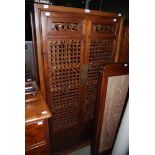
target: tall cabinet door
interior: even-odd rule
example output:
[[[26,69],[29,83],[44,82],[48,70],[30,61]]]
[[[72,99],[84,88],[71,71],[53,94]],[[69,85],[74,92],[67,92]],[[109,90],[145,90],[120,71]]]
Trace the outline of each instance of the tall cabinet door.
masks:
[[[45,81],[46,93],[47,101],[53,112],[53,117],[51,123],[50,131],[52,140],[52,151],[55,152],[65,149],[78,144],[79,138],[79,131],[80,125],[81,115],[80,88],[81,90],[80,81],[80,70],[84,55],[83,56],[84,33],[83,34],[85,21],[84,19],[84,15],[80,14],[68,13],[50,12],[41,11],[41,20],[43,51],[44,63]]]
[[[119,38],[121,27],[122,22],[122,18],[120,17],[95,16],[91,15],[89,16],[88,17],[88,23],[89,31],[86,38],[88,49],[87,47],[88,53],[87,63],[88,65],[88,76],[87,81],[85,85],[85,91],[83,107],[84,118],[83,119],[84,121],[83,126],[83,130],[81,133],[81,138],[89,139],[92,135],[95,109],[97,101],[97,93],[98,87],[97,89],[98,83],[98,77],[100,69],[103,68],[104,65],[109,63],[113,63],[115,61],[116,53],[118,49],[119,45]]]

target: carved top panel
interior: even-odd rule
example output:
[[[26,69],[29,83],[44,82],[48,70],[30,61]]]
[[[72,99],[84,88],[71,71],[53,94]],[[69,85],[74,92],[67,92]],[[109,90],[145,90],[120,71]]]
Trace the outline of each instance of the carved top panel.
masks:
[[[77,32],[79,29],[79,24],[77,23],[70,23],[56,22],[52,22],[54,23],[50,23],[49,26],[49,30],[52,31],[57,31],[55,32],[64,31],[69,32],[70,31]]]

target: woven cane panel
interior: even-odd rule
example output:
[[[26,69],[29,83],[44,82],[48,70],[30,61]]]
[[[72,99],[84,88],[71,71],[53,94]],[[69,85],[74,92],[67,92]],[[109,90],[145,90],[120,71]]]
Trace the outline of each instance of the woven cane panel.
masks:
[[[89,62],[102,63],[108,63],[112,62],[113,45],[113,40],[91,40],[90,43],[89,61]]]
[[[51,103],[53,111],[53,131],[64,129],[74,125],[78,123],[78,115],[79,89],[80,65],[80,61],[81,41],[79,40],[49,40],[48,43],[48,51],[49,73],[49,79],[51,95]]]

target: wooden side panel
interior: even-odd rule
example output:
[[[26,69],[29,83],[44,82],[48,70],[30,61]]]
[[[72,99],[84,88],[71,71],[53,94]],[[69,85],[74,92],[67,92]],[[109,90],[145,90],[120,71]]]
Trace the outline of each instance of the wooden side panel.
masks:
[[[129,27],[128,26],[124,26],[123,29],[122,33],[121,42],[120,50],[118,58],[118,62],[125,63],[129,62]]]
[[[102,125],[101,134],[100,144],[99,148],[99,152],[102,152],[112,147],[117,130],[119,122],[122,112],[128,89],[128,85],[129,77],[128,75],[123,75],[121,76],[117,76],[109,77],[108,80],[107,93],[106,97],[104,113]]]
[[[117,131],[119,123],[125,103],[127,95],[128,90],[129,78],[128,74],[129,72],[128,68],[128,64],[109,64],[104,67],[102,75],[100,79],[100,83],[98,95],[98,103],[96,108],[95,121],[94,135],[92,145],[92,153],[93,155],[104,154],[107,152],[111,151],[113,144]]]

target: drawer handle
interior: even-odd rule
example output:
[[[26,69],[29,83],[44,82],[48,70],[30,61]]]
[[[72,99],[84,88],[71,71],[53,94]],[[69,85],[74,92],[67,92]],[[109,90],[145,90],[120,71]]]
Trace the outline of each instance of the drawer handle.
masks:
[[[43,123],[43,121],[39,121],[38,123],[37,121],[37,125],[42,125]]]

